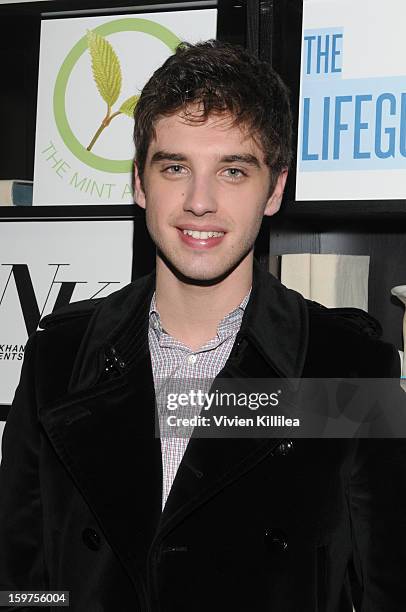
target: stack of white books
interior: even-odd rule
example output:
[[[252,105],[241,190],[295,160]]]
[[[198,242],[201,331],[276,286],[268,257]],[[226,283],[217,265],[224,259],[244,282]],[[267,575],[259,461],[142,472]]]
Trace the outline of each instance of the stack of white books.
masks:
[[[328,307],[355,307],[368,311],[368,294],[369,256],[302,253],[300,254],[286,254],[281,257],[281,280],[287,287],[300,292],[304,297],[318,302]]]

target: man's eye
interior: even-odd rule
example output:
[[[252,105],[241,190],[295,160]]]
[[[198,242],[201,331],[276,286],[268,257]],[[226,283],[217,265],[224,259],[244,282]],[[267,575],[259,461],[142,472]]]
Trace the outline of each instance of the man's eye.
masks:
[[[182,174],[185,169],[181,165],[173,164],[175,165],[168,166],[163,169],[163,170],[165,173],[175,175]]]
[[[246,175],[246,173],[240,169],[236,168],[227,168],[225,171],[226,176],[233,179],[237,179],[241,178]]]

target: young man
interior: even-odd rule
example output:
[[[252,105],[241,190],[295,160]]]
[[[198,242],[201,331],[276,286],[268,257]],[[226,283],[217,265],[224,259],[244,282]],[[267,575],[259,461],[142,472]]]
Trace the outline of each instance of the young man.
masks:
[[[0,483],[0,589],[70,590],[72,611],[233,611],[249,612],[353,612],[401,612],[406,603],[405,448],[404,441],[334,439],[330,440],[155,438],[155,398],[163,379],[346,377],[399,376],[397,351],[377,338],[368,317],[356,312],[351,317],[310,304],[253,264],[253,248],[263,215],[274,215],[280,207],[290,158],[291,122],[287,91],[272,69],[243,50],[216,41],[181,46],[153,76],[142,92],[135,114],[135,200],[146,209],[147,226],[157,248],[156,275],[143,278],[107,298],[80,303],[45,319],[42,330],[29,340],[20,383],[5,431]]]

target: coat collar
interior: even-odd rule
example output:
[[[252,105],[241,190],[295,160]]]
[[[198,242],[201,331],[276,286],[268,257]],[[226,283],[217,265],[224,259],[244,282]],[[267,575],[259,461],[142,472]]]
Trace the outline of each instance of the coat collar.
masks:
[[[303,370],[308,340],[308,314],[305,300],[300,294],[285,287],[274,277],[262,269],[255,262],[251,296],[245,311],[240,330],[231,357],[233,358],[249,343],[258,354],[259,359],[264,361],[264,373],[268,364],[279,376],[289,378],[299,378]],[[131,365],[148,352],[148,312],[155,286],[155,275],[152,274],[141,279],[106,298],[96,310],[82,343],[73,369],[70,388],[85,387],[94,382],[104,365],[103,359],[112,347],[117,361],[125,364],[124,368]],[[251,369],[246,362],[242,374],[248,376]],[[258,370],[252,371],[252,376],[259,376]],[[98,373],[94,368],[97,363]]]

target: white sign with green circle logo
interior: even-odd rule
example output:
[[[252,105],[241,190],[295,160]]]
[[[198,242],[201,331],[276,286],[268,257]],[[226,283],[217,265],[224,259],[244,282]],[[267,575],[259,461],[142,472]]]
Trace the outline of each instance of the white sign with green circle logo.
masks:
[[[47,20],[42,23],[41,38],[34,179],[34,205],[83,204],[127,204],[132,202],[131,177],[134,150],[132,140],[133,114],[141,89],[156,68],[161,65],[183,39],[191,42],[216,37],[216,10],[208,9],[107,17],[93,17]]]

